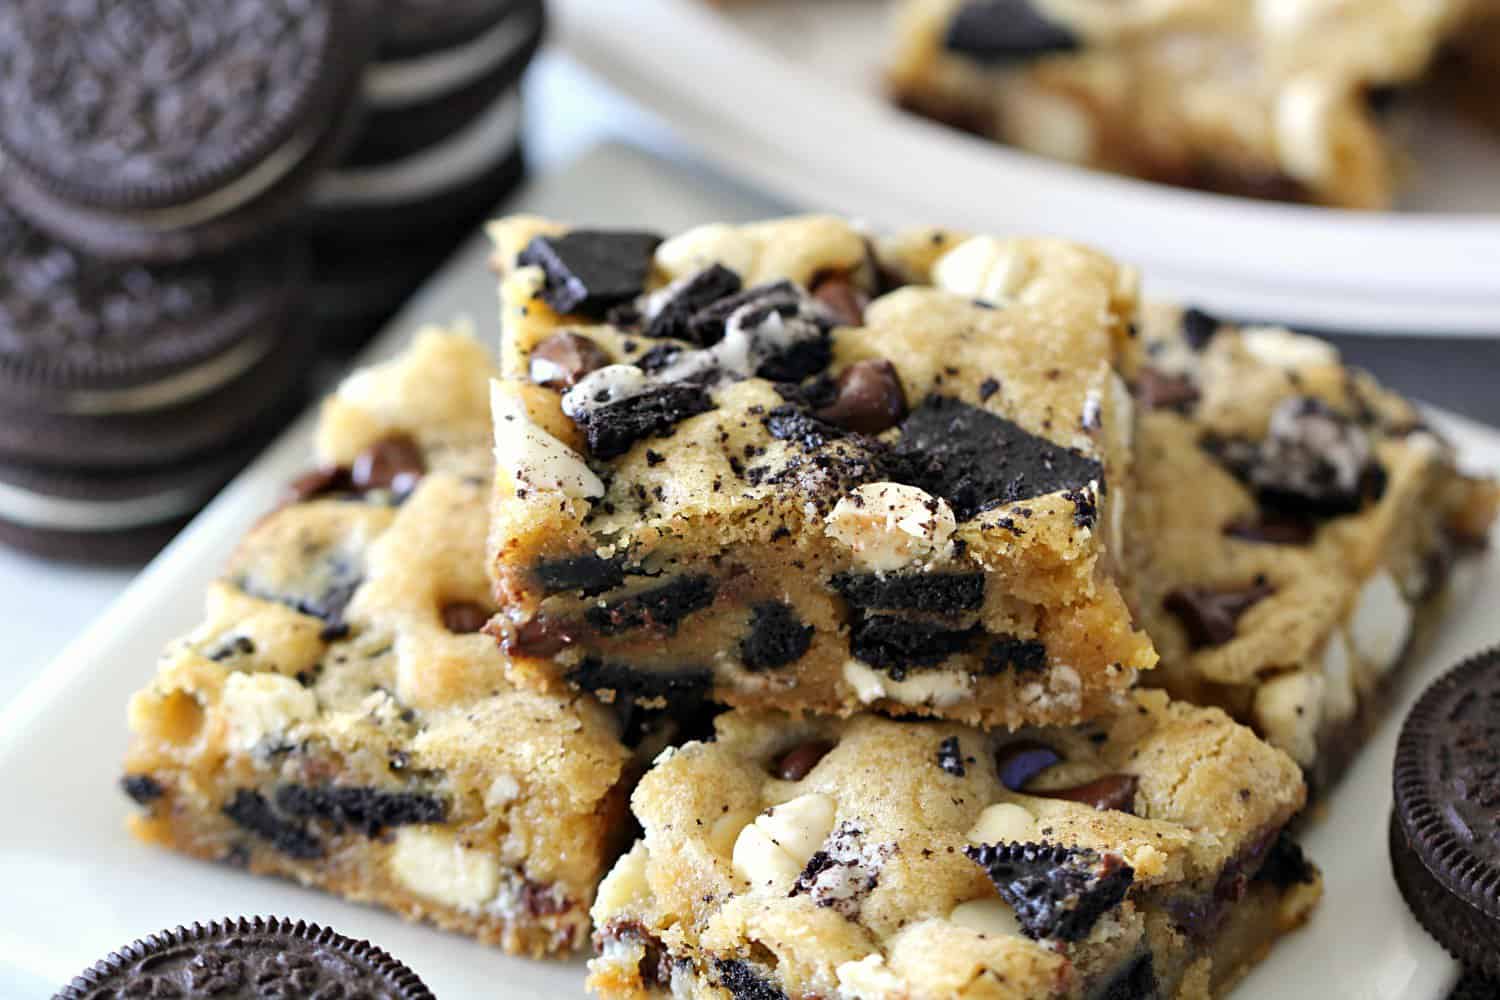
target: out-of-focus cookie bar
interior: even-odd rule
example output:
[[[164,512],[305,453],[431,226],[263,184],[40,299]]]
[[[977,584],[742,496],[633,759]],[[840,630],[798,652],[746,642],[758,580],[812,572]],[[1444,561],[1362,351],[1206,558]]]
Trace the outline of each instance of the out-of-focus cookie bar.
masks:
[[[130,825],[140,839],[213,860],[292,879],[532,955],[567,952],[584,943],[596,882],[619,848],[628,757],[616,718],[586,696],[556,696],[514,689],[505,678],[505,656],[480,629],[493,612],[483,564],[491,474],[488,381],[495,367],[488,353],[470,336],[433,330],[422,333],[401,358],[351,376],[324,405],[318,437],[319,468],[296,482],[287,503],[254,526],[209,592],[204,624],[166,650],[155,678],[131,700],[124,789],[140,806]]]
[[[1129,484],[1131,401],[1115,370],[1134,318],[1134,274],[1095,252],[1066,242],[910,233],[876,245],[840,219],[807,216],[746,226],[708,225],[664,241],[652,233],[584,231],[529,217],[492,226],[502,284],[502,368],[494,396],[497,466],[490,563],[499,613],[491,624],[519,683],[546,690],[583,689],[649,706],[696,700],[848,715],[869,706],[1002,725],[1074,721],[1102,712],[1156,659],[1147,638],[1133,627],[1116,579]]]
[[[645,835],[605,879],[593,910],[596,927],[590,986],[599,997],[660,997],[1033,998],[1168,997],[1195,1000],[1221,995],[1281,934],[1298,925],[1322,893],[1318,874],[1282,829],[1303,802],[1304,788],[1294,762],[1218,711],[1169,702],[1163,692],[1143,692],[1119,714],[1082,727],[986,733],[946,723],[900,722],[868,714],[844,721],[795,721],[781,715],[738,711],[719,717],[716,742],[688,744],[658,759],[631,799]]]

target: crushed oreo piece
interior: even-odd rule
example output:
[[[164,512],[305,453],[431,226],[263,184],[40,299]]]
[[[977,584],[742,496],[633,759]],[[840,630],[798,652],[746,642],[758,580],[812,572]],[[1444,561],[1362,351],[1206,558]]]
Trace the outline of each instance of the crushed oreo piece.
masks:
[[[442,823],[446,821],[448,807],[446,800],[424,793],[389,791],[371,787],[327,785],[313,786],[285,784],[275,790],[275,810],[284,815],[299,819],[320,819],[330,822],[338,831],[351,827],[369,837],[377,837],[387,828],[401,825]]]
[[[650,989],[670,990],[673,961],[663,942],[638,921],[617,919],[611,921],[595,934],[595,950],[602,953],[609,942],[640,942],[645,952],[639,962],[637,971],[643,985]]]
[[[693,326],[694,317],[713,304],[741,292],[742,280],[736,272],[717,262],[708,267],[678,280],[666,288],[647,297],[645,335],[655,338],[667,338],[689,341],[703,347],[710,344],[697,338],[705,328]],[[722,325],[715,335],[715,340],[722,335]]]
[[[899,424],[907,415],[907,403],[902,385],[893,365],[887,360],[865,360],[856,362],[840,373],[834,384],[834,399],[815,413],[819,420],[858,433],[875,435]]]
[[[644,352],[637,360],[635,364],[648,374],[656,374],[668,368],[678,361],[684,352],[683,348],[675,344],[659,344]]]
[[[1286,889],[1299,884],[1310,884],[1317,881],[1318,871],[1307,859],[1301,847],[1284,829],[1279,834],[1254,877],[1254,881],[1264,881],[1280,889]]]
[[[1150,951],[1146,951],[1134,960],[1122,971],[1115,976],[1098,996],[1098,1000],[1161,1000],[1160,986],[1155,973],[1153,955]]]
[[[981,671],[983,675],[992,676],[1008,670],[1024,673],[1043,672],[1047,666],[1047,652],[1044,644],[1036,640],[1022,639],[1011,636],[1003,636],[992,639],[984,655]]]
[[[885,671],[895,681],[905,680],[909,671],[934,667],[950,656],[968,650],[979,633],[977,628],[955,630],[928,623],[878,615],[860,615],[850,627],[850,651],[855,658]]]
[[[662,240],[658,235],[640,232],[575,230],[560,236],[536,236],[517,257],[519,265],[541,267],[546,278],[541,298],[558,313],[602,318],[611,307],[630,301],[641,293],[650,274],[655,250]]]
[[[262,794],[252,789],[241,788],[236,791],[234,797],[221,809],[224,815],[241,827],[269,843],[274,849],[295,859],[311,860],[323,857],[323,846],[321,840],[298,824],[281,817]]]
[[[1171,410],[1182,413],[1188,413],[1201,397],[1201,393],[1189,376],[1168,374],[1146,366],[1137,375],[1134,387],[1134,395],[1140,405],[1149,410]]]
[[[714,966],[719,978],[719,985],[729,993],[732,1000],[789,1000],[785,993],[757,972],[755,967],[742,960],[715,958]]]
[[[1003,843],[965,847],[964,853],[987,873],[1000,895],[1013,909],[1024,934],[1033,939],[1076,941],[1086,938],[1099,919],[1122,902],[1133,881],[1134,870],[1116,854],[1100,854],[1092,850],[1040,843]]]
[[[808,895],[818,907],[832,908],[847,919],[856,920],[864,900],[877,885],[883,863],[896,850],[893,844],[863,845],[863,828],[850,821],[845,821],[832,831],[821,849],[813,854],[791,890],[789,896]]]
[[[1238,619],[1255,604],[1274,593],[1275,589],[1263,579],[1257,579],[1248,585],[1235,588],[1185,587],[1169,592],[1164,601],[1164,608],[1174,615],[1182,625],[1194,650],[1222,645],[1236,637]]]
[[[980,573],[914,573],[885,575],[841,573],[831,578],[831,584],[851,606],[864,610],[897,610],[942,613],[953,613],[979,610],[984,600],[984,575]]]
[[[965,758],[962,753],[959,739],[954,735],[943,740],[939,745],[937,753],[938,766],[947,773],[956,777],[964,777],[966,773],[965,763],[973,763],[974,758]]]
[[[609,636],[640,628],[652,628],[672,635],[684,617],[711,605],[718,590],[713,577],[696,574],[679,576],[657,587],[611,602],[590,607],[585,611],[585,621],[602,635]]]
[[[669,383],[599,406],[580,409],[574,418],[583,431],[591,454],[595,459],[610,460],[625,454],[638,440],[668,435],[681,420],[712,410],[715,405],[706,391],[697,385]]]
[[[1180,320],[1180,326],[1183,337],[1194,351],[1201,351],[1207,346],[1221,326],[1221,320],[1199,309],[1190,307],[1183,311]]]
[[[995,760],[998,778],[1007,789],[1014,792],[1022,792],[1028,783],[1043,771],[1061,762],[1063,758],[1056,750],[1045,744],[1031,740],[1020,740],[1001,747],[996,751]]]
[[[834,744],[821,740],[811,740],[793,748],[780,756],[774,763],[773,772],[780,779],[786,781],[802,781],[829,751],[833,749]]]
[[[1075,506],[1074,520],[1075,526],[1085,529],[1091,528],[1097,522],[1098,512],[1097,499],[1092,489],[1076,489],[1067,491],[1064,495]]]
[[[130,799],[139,805],[146,805],[162,797],[165,793],[163,787],[151,776],[143,774],[127,774],[122,777],[120,784],[123,791]]]
[[[541,585],[544,592],[549,595],[567,591],[577,591],[586,596],[594,596],[622,585],[625,579],[624,569],[619,562],[592,555],[582,555],[540,562],[534,566],[533,573]]]
[[[823,333],[808,337],[797,338],[789,347],[768,357],[755,370],[754,374],[758,377],[777,382],[798,382],[824,371],[832,361],[832,341]]]
[[[1103,483],[1103,468],[1098,461],[1033,434],[1009,420],[950,397],[932,395],[901,424],[902,435],[893,449],[892,462],[898,480],[948,500],[959,520],[967,520],[995,506],[1061,491],[1082,489],[1092,482]]]
[[[1067,27],[1052,20],[1027,0],[969,0],[960,6],[948,26],[943,43],[946,49],[981,62],[1003,62],[1050,53],[1072,51],[1079,47],[1080,41]]]
[[[773,438],[794,442],[811,451],[822,447],[827,441],[843,437],[845,432],[841,429],[819,419],[793,404],[783,404],[772,409],[762,420]]]
[[[773,312],[789,315],[797,313],[802,300],[802,291],[788,279],[759,285],[719,299],[695,312],[689,320],[688,335],[682,338],[704,347],[712,346],[724,338],[730,318],[744,307],[753,305],[757,308],[747,316],[754,324]]]
[[[530,354],[528,371],[531,382],[561,392],[573,387],[585,376],[612,363],[610,355],[593,340],[573,331],[563,330],[548,336],[534,347]]]
[[[978,392],[981,402],[986,402],[1001,390],[1001,382],[996,378],[991,376],[984,379],[979,385]]]
[[[578,688],[596,693],[609,692],[627,696],[637,702],[658,701],[673,709],[695,706],[705,700],[712,683],[712,674],[705,668],[678,668],[669,672],[637,668],[623,663],[603,661],[591,656],[566,672],[565,679]]]
[[[770,601],[757,604],[753,607],[749,629],[740,645],[741,664],[748,670],[755,671],[783,667],[800,659],[810,648],[815,629],[812,625],[804,624],[790,605],[779,601]]]

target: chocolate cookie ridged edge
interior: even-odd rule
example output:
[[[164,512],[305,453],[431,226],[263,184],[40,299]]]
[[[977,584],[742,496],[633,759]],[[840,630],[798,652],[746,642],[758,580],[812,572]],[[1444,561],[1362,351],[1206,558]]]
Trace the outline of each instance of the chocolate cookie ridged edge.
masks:
[[[284,917],[223,918],[206,925],[196,922],[190,927],[182,926],[148,935],[112,952],[75,977],[54,996],[53,1000],[87,1000],[93,991],[107,985],[110,979],[127,971],[128,966],[165,951],[233,935],[250,935],[263,938],[290,937],[326,947],[387,982],[394,1000],[435,1000],[435,996],[415,972],[402,962],[368,941],[349,938],[329,928],[301,920],[294,922]]]
[[[1500,978],[1500,956],[1489,950],[1487,943],[1500,938],[1500,923],[1451,893],[1426,866],[1408,841],[1397,814],[1393,809],[1389,820],[1388,841],[1390,859],[1395,880],[1408,909],[1426,931],[1458,962],[1491,978]]]

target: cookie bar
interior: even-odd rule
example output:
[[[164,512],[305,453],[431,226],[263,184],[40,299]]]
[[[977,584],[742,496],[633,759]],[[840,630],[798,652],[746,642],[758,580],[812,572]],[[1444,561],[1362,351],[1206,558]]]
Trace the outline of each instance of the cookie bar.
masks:
[[[290,502],[255,525],[209,592],[204,623],[166,650],[155,678],[129,702],[131,735],[122,788],[141,806],[129,823],[140,839],[198,856],[289,878],[533,955],[568,951],[584,943],[596,881],[618,851],[629,752],[619,739],[620,723],[591,699],[514,690],[505,680],[504,655],[480,629],[492,612],[483,560],[491,466],[487,387],[494,362],[471,336],[430,330],[398,360],[352,375],[323,407],[316,450],[321,467],[296,482]]]
[[[1329,343],[1274,327],[1235,328],[1196,310],[1150,306],[1130,364],[1138,414],[1135,504],[1127,525],[1134,604],[1163,657],[1148,681],[1194,703],[1220,705],[1298,760],[1316,791],[1334,780],[1358,749],[1415,637],[1441,617],[1449,574],[1460,557],[1484,547],[1497,506],[1496,483],[1459,473],[1452,450],[1409,402],[1382,388],[1367,374],[1345,367]]]
[[[581,689],[650,706],[692,700],[848,715],[867,706],[1003,725],[1075,721],[1103,710],[1156,658],[1148,639],[1133,627],[1115,575],[1128,478],[1131,400],[1111,366],[1123,351],[1134,309],[1134,275],[1094,252],[1063,242],[913,233],[876,247],[840,219],[810,216],[741,227],[709,225],[665,241],[650,233],[580,231],[526,217],[493,226],[502,285],[502,379],[493,387],[497,465],[490,566],[500,612],[490,624],[519,683],[549,690]]]
[[[733,712],[719,718],[713,743],[690,743],[658,760],[631,799],[645,835],[605,879],[594,907],[596,957],[589,984],[600,997],[861,998],[1203,998],[1221,995],[1281,934],[1299,924],[1321,895],[1320,877],[1282,828],[1303,802],[1304,789],[1294,763],[1218,711],[1174,703],[1157,691],[1137,693],[1119,714],[1081,727],[986,733],[948,723],[899,722],[868,714],[841,721],[795,721],[776,713]]]
[[[926,115],[1046,156],[1159,181],[1228,193],[1362,209],[1386,208],[1398,186],[1403,159],[1381,113],[1399,91],[1423,79],[1448,41],[1460,36],[1481,5],[1475,0],[1443,0],[1414,4],[1393,0],[1274,2],[1231,0],[1169,0],[1147,4],[1102,4],[1065,0],[904,0],[888,79],[896,100]]]

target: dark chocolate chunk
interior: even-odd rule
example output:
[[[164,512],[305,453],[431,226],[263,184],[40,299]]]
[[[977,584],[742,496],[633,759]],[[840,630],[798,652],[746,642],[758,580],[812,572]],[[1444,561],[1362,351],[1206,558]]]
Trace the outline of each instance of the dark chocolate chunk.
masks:
[[[813,626],[804,624],[790,605],[773,600],[753,606],[749,630],[740,645],[741,664],[748,670],[755,671],[783,667],[798,660],[809,650],[815,630]]]
[[[1318,874],[1317,870],[1307,859],[1301,847],[1286,831],[1282,829],[1254,877],[1254,881],[1263,881],[1283,890],[1299,884],[1310,884],[1316,881]]]
[[[717,590],[714,579],[706,575],[683,575],[657,587],[601,605],[592,606],[584,613],[587,623],[602,635],[613,635],[639,628],[652,628],[672,635],[683,618],[712,604]]]
[[[981,672],[989,677],[1007,670],[1013,670],[1019,673],[1043,672],[1047,666],[1047,654],[1045,645],[1038,640],[1026,640],[1013,637],[1004,636],[993,638],[986,651]]]
[[[586,375],[612,363],[610,355],[593,340],[575,332],[566,330],[550,335],[534,347],[529,358],[529,376],[532,382],[561,392],[572,387]]]
[[[353,486],[360,491],[387,489],[399,496],[404,496],[412,490],[425,472],[425,462],[420,448],[413,438],[404,434],[395,434],[377,441],[358,455],[352,464],[350,476]]]
[[[560,236],[538,236],[531,241],[518,257],[520,266],[541,266],[546,278],[542,299],[557,312],[602,318],[610,307],[632,300],[641,293],[650,274],[655,250],[662,240],[657,235],[640,232],[575,230]]]
[[[670,990],[673,963],[670,955],[664,944],[643,925],[637,921],[616,919],[611,921],[596,933],[594,942],[596,951],[603,953],[606,945],[612,942],[638,942],[643,945],[644,953],[638,965],[638,973],[643,985],[649,989]]]
[[[1238,519],[1227,524],[1222,531],[1226,536],[1250,543],[1301,546],[1308,545],[1314,540],[1317,528],[1315,521],[1306,517],[1273,511],[1266,511],[1255,517]]]
[[[1187,375],[1167,374],[1146,366],[1137,375],[1134,387],[1134,394],[1139,403],[1148,410],[1165,409],[1186,413],[1202,398],[1199,389]]]
[[[898,425],[908,412],[903,388],[893,365],[887,360],[865,360],[853,363],[839,375],[834,386],[836,395],[832,402],[815,412],[819,420],[859,433],[873,435]]]
[[[1166,596],[1163,606],[1182,623],[1192,649],[1200,649],[1222,645],[1236,637],[1238,619],[1255,604],[1274,593],[1276,589],[1261,578],[1246,586],[1237,588],[1185,587],[1173,591]]]
[[[998,778],[1005,787],[1014,792],[1022,792],[1030,781],[1043,771],[1061,762],[1062,756],[1050,746],[1031,740],[1021,740],[1003,746],[996,751],[995,760]]]
[[[1213,338],[1221,325],[1221,320],[1197,308],[1187,308],[1182,314],[1180,321],[1182,335],[1191,348],[1196,351],[1202,351]]]
[[[457,634],[467,634],[482,631],[492,614],[484,605],[468,601],[454,601],[444,605],[441,610],[441,617],[446,628],[451,632]]]
[[[696,339],[702,328],[695,329],[692,321],[694,317],[708,307],[741,291],[742,285],[740,276],[731,269],[717,263],[676,282],[662,293],[663,299],[648,319],[644,334],[656,338],[669,338],[694,342],[700,347],[709,345]],[[722,327],[715,339],[722,335]]]
[[[669,434],[681,420],[715,408],[712,399],[703,388],[689,384],[673,383],[659,385],[644,392],[596,407],[581,409],[575,418],[585,435],[591,455],[599,460],[610,460],[625,454],[639,440]]]
[[[673,708],[691,707],[704,701],[712,684],[712,673],[700,667],[687,667],[668,670],[657,670],[638,668],[623,663],[603,661],[595,658],[587,658],[567,672],[565,677],[568,682],[590,692],[614,692],[618,695],[627,695],[637,701],[660,701]]]
[[[320,925],[277,918],[234,918],[152,934],[109,954],[66,984],[53,1000],[113,1000],[119,998],[217,998],[221,1000],[356,1000],[433,1000],[433,994],[410,968],[366,941],[350,939]]]
[[[624,569],[619,562],[592,555],[581,555],[539,562],[533,567],[533,573],[541,585],[544,592],[549,595],[567,591],[578,591],[584,596],[594,596],[622,585],[625,579]]]
[[[979,632],[976,628],[956,630],[924,622],[877,615],[862,615],[853,622],[850,633],[850,651],[857,659],[882,669],[897,681],[905,680],[908,671],[934,667],[950,656],[969,649]]]
[[[448,805],[446,801],[430,794],[400,791],[389,791],[371,787],[326,785],[316,786],[285,784],[275,790],[275,809],[283,815],[299,819],[319,819],[329,821],[338,832],[349,826],[369,837],[379,836],[386,828],[401,825],[442,823],[446,821]]]
[[[1090,782],[1069,788],[1040,791],[1032,793],[1043,797],[1068,800],[1087,804],[1100,811],[1121,811],[1133,814],[1135,796],[1139,781],[1135,775],[1120,773],[1105,776]]]
[[[786,781],[802,781],[828,752],[832,751],[834,744],[821,740],[810,740],[791,749],[783,754],[775,761],[772,771],[780,779]]]
[[[125,774],[121,780],[121,788],[127,796],[139,805],[146,805],[162,797],[165,793],[163,787],[151,776],[143,774]]]
[[[253,789],[237,789],[233,798],[222,809],[223,814],[243,828],[270,843],[274,849],[295,859],[310,860],[323,857],[323,846],[321,840],[298,824],[281,817],[262,794]]]
[[[1101,855],[1091,850],[1039,843],[1004,843],[965,847],[965,855],[985,870],[1002,898],[1011,905],[1024,934],[1030,938],[1078,941],[1088,936],[1098,919],[1122,902],[1133,881],[1134,870],[1116,854]]]
[[[827,441],[843,437],[845,432],[841,429],[817,418],[793,404],[784,404],[771,410],[762,420],[768,431],[775,439],[792,441],[809,450],[815,450],[823,446]]]
[[[864,610],[900,610],[939,613],[954,613],[978,610],[984,602],[984,577],[982,573],[918,573],[881,575],[841,573],[831,579],[832,586],[854,607]]]
[[[1096,1000],[1161,1000],[1160,987],[1154,971],[1154,962],[1152,953],[1148,951],[1131,961],[1127,967],[1115,976],[1098,996]]]
[[[950,397],[931,396],[901,424],[902,434],[894,449],[893,464],[898,480],[948,500],[961,521],[998,505],[1062,491],[1082,489],[1092,482],[1104,483],[1101,463],[1029,432],[1013,422]]]
[[[863,325],[864,311],[869,302],[869,296],[856,285],[847,274],[833,274],[821,279],[813,285],[812,296],[830,311],[842,326],[857,327]]]
[[[310,470],[292,480],[283,495],[281,505],[287,505],[304,502],[333,493],[351,491],[353,487],[349,468],[329,465]]]
[[[938,766],[944,771],[951,775],[962,778],[966,773],[965,763],[966,759],[963,755],[958,737],[953,736],[945,739],[939,744],[937,755]],[[974,758],[967,758],[968,762],[972,763]]]
[[[788,1000],[787,995],[763,976],[748,962],[732,959],[714,959],[714,965],[719,978],[719,985],[728,992],[733,1000]]]
[[[969,0],[959,8],[948,26],[944,39],[944,48],[981,62],[1005,62],[1057,52],[1072,51],[1079,47],[1079,39],[1065,26],[1050,19],[1027,0]]]

